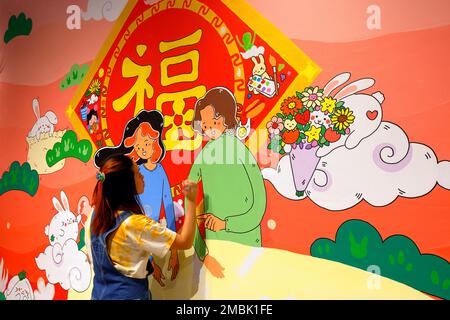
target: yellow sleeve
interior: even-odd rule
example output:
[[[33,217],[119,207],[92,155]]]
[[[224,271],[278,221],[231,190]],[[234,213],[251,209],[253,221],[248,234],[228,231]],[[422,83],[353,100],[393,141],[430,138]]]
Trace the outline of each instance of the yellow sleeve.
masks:
[[[163,226],[159,223],[151,219],[145,215],[132,215],[130,223],[126,226],[135,230],[134,231],[137,243],[146,251],[153,255],[160,257],[164,257],[172,245],[176,237],[176,233],[173,231]]]

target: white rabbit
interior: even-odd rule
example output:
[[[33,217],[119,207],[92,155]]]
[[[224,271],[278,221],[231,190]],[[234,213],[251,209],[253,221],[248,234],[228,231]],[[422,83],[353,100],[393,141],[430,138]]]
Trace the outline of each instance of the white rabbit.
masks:
[[[49,110],[42,118],[40,115],[39,100],[35,98],[32,103],[34,112],[36,116],[37,120],[27,137],[31,138],[35,137],[38,141],[40,139],[40,135],[44,133],[49,133],[50,136],[52,136],[54,131],[54,125],[57,124],[57,117],[55,113]]]
[[[352,149],[358,146],[361,141],[376,131],[380,124],[382,119],[382,104],[384,101],[384,95],[380,92],[376,92],[372,94],[357,93],[373,86],[376,81],[370,78],[365,78],[353,82],[345,86],[336,93],[333,98],[338,101],[344,101],[344,107],[349,108],[353,113],[355,120],[350,126],[350,133],[347,135],[342,135],[340,139],[336,142],[318,149],[316,156],[323,157],[335,149],[344,145],[347,149]],[[342,73],[330,80],[324,88],[324,96],[331,96],[331,92],[341,85],[347,82],[350,77],[350,73]]]
[[[267,68],[265,64],[265,60],[263,55],[261,54],[258,55],[259,61],[258,63],[257,58],[258,57],[253,57],[251,58],[254,64],[254,65],[252,73],[254,75],[262,76],[260,77],[264,79],[266,78],[269,79],[272,79],[271,78],[267,72]]]
[[[52,200],[55,208],[58,212],[52,219],[49,226],[48,224],[45,228],[45,234],[47,235],[52,246],[56,245],[63,246],[68,239],[72,239],[77,242],[78,232],[78,225],[81,221],[81,216],[79,213],[76,217],[70,210],[69,203],[66,194],[61,190],[61,197],[62,205],[56,197],[53,197]]]

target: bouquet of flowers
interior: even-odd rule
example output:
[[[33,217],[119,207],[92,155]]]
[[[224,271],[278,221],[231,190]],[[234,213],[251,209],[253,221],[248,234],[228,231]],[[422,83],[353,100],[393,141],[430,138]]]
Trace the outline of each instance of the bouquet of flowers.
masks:
[[[344,101],[338,101],[330,97],[324,97],[323,90],[318,87],[308,87],[302,92],[296,92],[296,96],[289,97],[282,102],[280,110],[267,124],[267,128],[269,133],[269,141],[268,148],[273,152],[281,154],[289,154],[290,156],[294,180],[297,191],[297,196],[303,196],[305,190],[309,182],[320,159],[316,155],[316,148],[327,146],[339,140],[343,136],[347,135],[351,132],[350,127],[355,119],[352,111],[344,105]]]

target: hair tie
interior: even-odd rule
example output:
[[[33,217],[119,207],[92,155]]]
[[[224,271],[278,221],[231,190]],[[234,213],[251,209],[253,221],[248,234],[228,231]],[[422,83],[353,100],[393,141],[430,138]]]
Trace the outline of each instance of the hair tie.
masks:
[[[99,171],[96,173],[96,178],[98,181],[102,181],[102,183],[105,179],[105,174]]]

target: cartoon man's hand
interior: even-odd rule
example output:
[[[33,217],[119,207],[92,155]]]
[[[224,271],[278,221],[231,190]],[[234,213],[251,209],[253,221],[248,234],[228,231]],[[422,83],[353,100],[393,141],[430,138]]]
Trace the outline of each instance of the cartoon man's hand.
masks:
[[[224,268],[217,259],[208,254],[204,259],[203,263],[207,269],[214,277],[219,278],[224,278],[225,276],[223,271],[225,270]]]
[[[203,219],[205,222],[205,228],[215,232],[223,230],[226,228],[226,223],[225,221],[218,218],[212,214],[211,213],[207,213],[199,216],[199,219]]]

